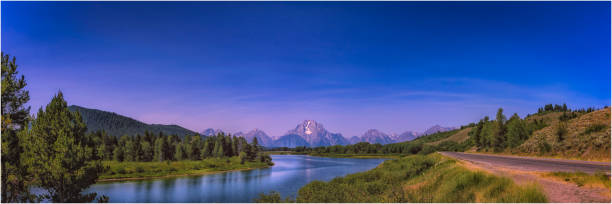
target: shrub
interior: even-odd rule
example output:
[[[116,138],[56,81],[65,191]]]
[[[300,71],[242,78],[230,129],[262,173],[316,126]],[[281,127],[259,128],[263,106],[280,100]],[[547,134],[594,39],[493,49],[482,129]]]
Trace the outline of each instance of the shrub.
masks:
[[[557,137],[557,141],[561,141],[560,142],[564,140],[565,136],[568,132],[566,123],[564,122],[560,122],[558,126],[556,131],[555,134]]]
[[[259,198],[256,198],[255,201],[257,203],[286,203],[295,202],[288,197],[283,200],[281,197],[280,193],[275,191],[273,191],[268,194],[263,193],[259,194]]]
[[[583,133],[583,135],[586,135],[591,133],[598,132],[605,130],[607,126],[603,124],[593,124],[589,126],[588,126]]]
[[[119,168],[118,170],[117,168],[117,173],[120,174],[126,174],[127,173],[125,169],[123,168]]]
[[[423,155],[426,155],[431,153],[436,152],[436,148],[434,146],[430,145],[424,145],[422,150],[419,153]]]
[[[240,152],[239,156],[240,162],[240,164],[244,164],[246,162],[247,158],[247,156],[245,152]]]

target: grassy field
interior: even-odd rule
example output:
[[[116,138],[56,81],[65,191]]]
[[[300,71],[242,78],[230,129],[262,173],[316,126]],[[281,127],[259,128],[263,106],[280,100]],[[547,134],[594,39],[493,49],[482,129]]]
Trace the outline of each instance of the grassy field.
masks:
[[[161,162],[128,162],[106,161],[102,163],[110,168],[102,175],[101,175],[98,181],[121,180],[172,176],[193,175],[211,173],[234,170],[241,170],[248,169],[269,167],[268,164],[261,162],[245,162],[244,164],[240,164],[240,159],[237,157],[232,157],[230,158],[213,158],[197,161],[191,161],[187,160],[183,161]]]
[[[597,186],[604,187],[610,189],[611,187],[611,182],[610,177],[603,173],[589,174],[582,172],[554,172],[550,173],[546,173],[544,176],[552,177],[568,182],[574,183],[579,186]]]
[[[482,172],[475,172],[458,165],[456,161],[437,154],[431,154],[427,156],[415,155],[386,161],[378,167],[369,171],[336,178],[329,182],[315,181],[306,185],[299,190],[296,202],[440,202],[547,202],[547,198],[536,185],[519,186],[509,179],[492,175]],[[287,199],[281,199],[279,194],[271,193],[260,197],[256,202],[278,202],[287,201]]]

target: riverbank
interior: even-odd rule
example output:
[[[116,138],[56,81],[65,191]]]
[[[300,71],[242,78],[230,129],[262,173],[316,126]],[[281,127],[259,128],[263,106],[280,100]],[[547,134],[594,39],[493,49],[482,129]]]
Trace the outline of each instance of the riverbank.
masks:
[[[103,162],[104,166],[108,166],[109,168],[105,173],[100,176],[97,182],[102,182],[128,180],[132,180],[158,178],[180,176],[199,175],[224,172],[230,171],[245,170],[270,167],[272,165],[262,162],[246,162],[241,165],[239,157],[233,157],[229,158],[209,158],[204,160],[194,161],[190,161],[152,162],[128,162],[106,161]]]
[[[369,202],[535,202],[539,203],[548,201],[540,187],[534,184],[520,185],[514,183],[511,179],[494,175],[480,171],[473,171],[458,164],[456,160],[448,158],[438,154],[431,154],[426,156],[418,155],[404,157],[386,161],[374,169],[364,172],[352,174],[334,179],[329,182],[315,181],[304,186],[298,191],[297,202],[327,203],[334,202],[352,202],[356,203]],[[259,197],[258,202],[283,202],[278,194],[270,194]]]

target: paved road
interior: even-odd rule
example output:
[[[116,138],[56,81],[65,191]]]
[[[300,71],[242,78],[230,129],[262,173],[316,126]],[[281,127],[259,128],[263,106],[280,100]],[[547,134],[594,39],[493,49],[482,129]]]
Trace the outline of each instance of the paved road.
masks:
[[[546,171],[550,172],[559,171],[570,172],[579,171],[589,173],[602,172],[606,172],[609,174],[611,168],[610,163],[585,161],[567,160],[558,159],[536,158],[527,157],[509,156],[496,155],[474,154],[458,152],[440,152],[441,154],[458,159],[479,163],[483,163],[488,165],[519,170],[530,171]]]

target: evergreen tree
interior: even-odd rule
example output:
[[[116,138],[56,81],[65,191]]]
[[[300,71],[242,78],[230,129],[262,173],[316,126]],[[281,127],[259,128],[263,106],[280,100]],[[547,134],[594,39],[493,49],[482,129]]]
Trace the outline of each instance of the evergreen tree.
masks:
[[[221,136],[222,137],[217,137],[216,142],[215,140],[214,155],[216,157],[224,157],[223,141],[223,137]]]
[[[201,153],[201,158],[203,159],[205,159],[212,156],[211,151],[210,145],[211,146],[209,137],[208,139],[207,137],[204,142],[204,144]]]
[[[133,143],[134,151],[135,155],[134,157],[134,161],[144,161],[144,153],[141,147],[142,136],[138,135],[134,138]]]
[[[106,160],[112,160],[113,158],[113,153],[115,148],[117,144],[117,138],[113,136],[108,136],[103,130],[102,135],[104,136],[105,140],[105,156]]]
[[[25,136],[23,147],[27,147],[25,153],[26,161],[29,165],[28,171],[36,176],[38,185],[49,192],[43,196],[54,202],[89,202],[95,199],[96,193],[92,193],[83,195],[81,192],[95,182],[98,177],[104,170],[100,160],[93,160],[93,150],[83,144],[86,130],[86,126],[78,112],[70,112],[63,98],[63,94],[59,92],[46,107],[44,112],[42,108],[38,111],[37,117],[32,123],[32,130]]]
[[[224,150],[224,156],[228,156],[229,157],[233,156],[231,144],[231,136],[229,135],[225,136],[223,136],[223,140],[222,142]]]
[[[252,143],[255,153],[259,152],[261,148],[259,145],[257,137],[253,137],[253,141]]]
[[[142,161],[147,161],[145,162],[152,161],[153,159],[153,152],[154,152],[152,147],[151,143],[150,143],[146,140],[142,140],[140,146],[141,149],[143,153],[142,157]]]
[[[185,152],[183,147],[184,146],[179,143],[175,145],[175,152],[174,157],[175,157],[174,159],[178,161],[185,159]]]
[[[114,148],[113,155],[113,159],[116,161],[123,162],[125,159],[125,146],[120,143]]]
[[[234,155],[238,156],[240,152],[238,150],[238,140],[236,136],[234,136],[232,137],[232,141],[231,145],[233,154]]]
[[[193,150],[192,145],[191,147],[191,142],[192,138],[190,135],[186,135],[183,139],[180,144],[182,147],[185,155],[184,159],[190,159],[193,157],[191,157]]]
[[[165,137],[163,141],[163,146],[164,160],[172,160],[174,157],[174,153],[175,149],[173,143],[173,138],[169,135]]]
[[[135,150],[135,146],[132,140],[129,136],[125,135],[123,136],[122,136],[120,140],[120,144],[122,144],[124,151],[125,156],[124,160],[127,161],[136,161],[137,156]]]
[[[192,139],[191,143],[189,144],[190,148],[191,151],[189,156],[191,160],[199,160],[201,159],[200,155],[200,147],[202,146],[201,142],[201,138],[199,135],[195,135]]]
[[[484,120],[481,119],[476,125],[469,133],[470,136],[472,140],[476,147],[480,149],[482,147],[481,138],[480,140],[481,134],[481,132],[484,125]]]
[[[499,107],[497,114],[496,113],[496,118],[492,140],[492,147],[493,147],[495,151],[500,151],[504,148],[505,136],[505,124],[506,118],[503,114],[503,109]]]
[[[105,155],[106,144],[103,143],[97,147],[97,157],[101,159],[102,160],[107,160],[107,159]]]
[[[488,116],[485,116],[483,119],[483,126],[480,132],[480,143],[482,147],[490,147],[490,139],[491,127]]]
[[[507,141],[507,146],[513,148],[519,146],[523,141],[527,139],[528,135],[528,131],[526,126],[519,116],[516,113],[508,120],[507,127],[506,137]]]
[[[23,202],[36,201],[35,197],[30,192],[29,182],[32,178],[25,169],[28,168],[21,161],[21,155],[23,151],[20,142],[19,132],[27,128],[30,107],[24,106],[29,100],[29,92],[25,88],[27,84],[24,75],[18,76],[17,66],[15,56],[11,59],[9,55],[2,52],[1,55],[1,108],[1,140],[2,144],[1,149],[1,187],[2,189],[1,198],[3,202]]]
[[[163,149],[164,147],[164,143],[165,139],[162,137],[158,137],[155,141],[155,148],[154,155],[155,161],[163,161],[164,159],[164,153]]]

